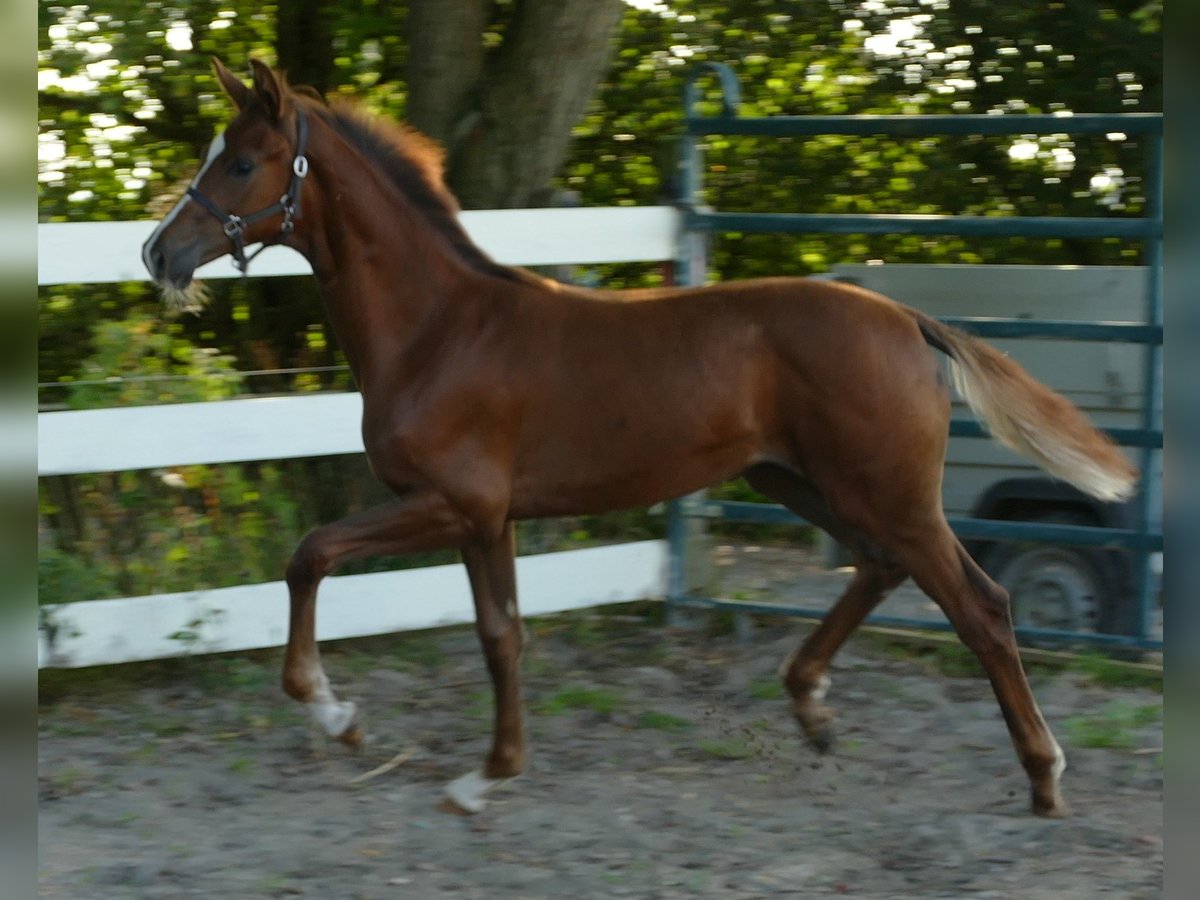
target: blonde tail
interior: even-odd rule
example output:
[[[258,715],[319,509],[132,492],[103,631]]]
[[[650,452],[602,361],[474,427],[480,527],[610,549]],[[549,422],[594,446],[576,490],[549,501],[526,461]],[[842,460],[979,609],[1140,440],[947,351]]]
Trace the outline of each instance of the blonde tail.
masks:
[[[1016,452],[1035,461],[1043,470],[1104,501],[1123,501],[1134,493],[1138,471],[1111,440],[1101,432],[1068,400],[1031,377],[1021,366],[980,340],[910,308],[928,344],[949,355],[956,389],[997,440]]]

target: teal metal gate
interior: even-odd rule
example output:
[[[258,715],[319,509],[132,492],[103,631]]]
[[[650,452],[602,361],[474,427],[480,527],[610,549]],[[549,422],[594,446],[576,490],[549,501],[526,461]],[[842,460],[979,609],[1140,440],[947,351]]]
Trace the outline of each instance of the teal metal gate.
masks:
[[[1154,601],[1151,555],[1163,549],[1162,532],[1154,528],[1153,452],[1162,450],[1161,387],[1163,229],[1162,114],[839,116],[738,117],[740,87],[732,69],[721,63],[705,63],[693,70],[685,85],[685,122],[680,161],[679,203],[684,213],[684,232],[675,271],[681,284],[702,284],[705,275],[704,234],[716,232],[760,232],[1119,238],[1143,242],[1147,277],[1144,322],[1123,324],[1001,319],[943,318],[947,322],[978,335],[991,338],[1044,337],[1073,340],[1134,343],[1144,345],[1143,413],[1141,427],[1105,429],[1120,445],[1138,448],[1141,474],[1135,528],[1125,529],[1039,524],[954,517],[949,522],[960,538],[1028,541],[1127,550],[1134,556],[1138,608],[1132,635],[1100,634],[1018,627],[1018,637],[1161,650],[1164,642],[1149,635],[1151,605]],[[1146,215],[1140,218],[724,213],[703,210],[699,204],[702,174],[700,138],[711,135],[813,136],[818,135],[880,135],[884,136],[1046,134],[1101,135],[1114,132],[1146,137]],[[667,599],[670,609],[693,607],[741,612],[821,616],[823,611],[783,605],[726,600],[687,593],[684,574],[689,518],[804,524],[802,520],[781,505],[707,500],[697,495],[676,500],[668,508],[668,537],[671,549]],[[720,79],[722,113],[703,117],[694,111],[700,94],[695,81],[707,72]],[[867,622],[905,627],[949,628],[949,624],[901,617],[871,616]],[[954,419],[949,429],[952,436],[988,437],[977,421]]]

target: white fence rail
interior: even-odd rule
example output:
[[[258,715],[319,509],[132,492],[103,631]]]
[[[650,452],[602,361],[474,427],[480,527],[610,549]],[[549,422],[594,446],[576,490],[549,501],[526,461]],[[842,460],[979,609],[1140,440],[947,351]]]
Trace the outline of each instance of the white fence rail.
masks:
[[[511,265],[555,265],[661,261],[674,258],[680,214],[672,207],[585,208],[467,211],[459,216],[471,239],[499,262]],[[141,246],[153,230],[155,221],[42,223],[38,227],[38,282],[40,286],[76,283],[94,284],[149,280],[141,260]],[[284,247],[270,247],[254,262],[253,277],[311,274],[311,269],[302,256]],[[202,267],[197,274],[202,279],[239,277],[228,256]]]
[[[360,428],[362,405],[359,393],[329,393],[284,397],[43,413],[38,415],[38,475],[45,476],[304,457],[363,452]]]
[[[361,452],[361,397],[353,393],[38,414],[38,475],[45,476]],[[182,655],[278,646],[286,639],[286,585],[275,582],[218,589],[43,606],[39,640],[39,668],[88,666]],[[553,265],[659,261],[674,258],[679,214],[670,207],[465,212],[461,219],[474,240],[500,262],[517,265]],[[317,634],[321,641],[468,622],[474,617],[466,577],[459,565],[332,578],[323,582]],[[522,612],[542,614],[662,595],[665,589],[666,543],[651,541],[519,558]],[[38,225],[39,286],[145,280],[139,248],[154,226],[152,222],[54,223]],[[254,277],[309,273],[304,258],[283,248],[271,248],[255,263]],[[201,269],[204,279],[238,275],[226,258]]]
[[[282,581],[219,589],[43,606],[38,657],[38,666],[66,668],[278,646],[285,642],[288,617],[286,584]],[[473,606],[465,570],[458,564],[392,572],[330,577],[322,581],[317,619],[318,640],[330,640],[428,628],[474,621]],[[659,597],[665,592],[666,542],[648,541],[518,558],[517,567],[522,615],[541,615],[603,604]]]

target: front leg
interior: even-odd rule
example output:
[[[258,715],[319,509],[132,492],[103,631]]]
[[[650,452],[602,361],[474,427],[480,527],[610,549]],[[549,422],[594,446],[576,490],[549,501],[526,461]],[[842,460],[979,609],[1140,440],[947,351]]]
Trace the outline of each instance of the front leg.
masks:
[[[315,633],[315,606],[319,581],[347,560],[379,555],[400,555],[461,546],[468,532],[468,523],[440,493],[424,488],[416,488],[389,502],[307,533],[289,563],[286,576],[290,594],[290,624],[282,680],[285,693],[304,704],[323,733],[354,746],[361,742],[363,733],[354,703],[338,701],[321,664]]]
[[[495,722],[492,748],[482,769],[459,778],[448,786],[447,793],[453,802],[468,812],[478,812],[484,808],[484,795],[506,779],[516,776],[523,770],[525,757],[519,666],[524,640],[517,604],[515,565],[515,526],[508,521],[499,539],[493,541],[477,540],[463,546],[462,555],[471,582],[476,612],[476,626],[493,684],[495,700]]]

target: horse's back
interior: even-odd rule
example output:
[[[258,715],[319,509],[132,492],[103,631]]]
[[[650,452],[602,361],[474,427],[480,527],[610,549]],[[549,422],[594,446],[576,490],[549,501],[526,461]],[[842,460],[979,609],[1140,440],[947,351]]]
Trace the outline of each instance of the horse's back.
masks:
[[[551,472],[565,509],[599,482],[606,482],[614,506],[633,505],[688,491],[736,473],[760,460],[786,457],[822,469],[893,443],[945,432],[944,422],[928,423],[929,399],[921,390],[936,385],[936,366],[911,318],[894,302],[857,288],[807,279],[780,278],[741,282],[696,289],[647,291],[629,295],[576,293],[559,296],[527,336],[521,432],[516,462],[518,496],[528,479],[542,484]],[[538,505],[538,514],[558,512]]]

